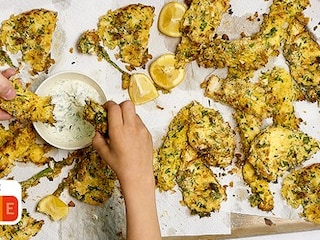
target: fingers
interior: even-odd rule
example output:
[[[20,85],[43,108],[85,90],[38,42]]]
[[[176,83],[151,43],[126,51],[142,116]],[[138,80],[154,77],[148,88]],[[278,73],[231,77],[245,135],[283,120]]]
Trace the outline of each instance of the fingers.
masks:
[[[9,78],[14,75],[15,75],[17,71],[15,71],[17,70],[13,68],[9,68],[7,69],[3,71],[2,70],[2,75],[7,78]]]
[[[117,128],[124,125],[124,124],[128,124],[131,122],[135,121],[136,115],[137,117],[135,110],[135,105],[130,101],[125,101],[120,104],[116,104],[116,103],[112,101],[109,101],[104,104],[104,106],[108,113],[108,123],[109,129]]]
[[[6,100],[12,100],[16,95],[15,91],[12,85],[8,80],[8,78],[15,74],[15,70],[10,68],[2,72],[2,74],[0,74],[0,97],[1,97]]]
[[[120,106],[122,111],[122,115],[124,124],[134,124],[136,123],[136,119],[137,115],[136,114],[135,105],[130,101],[125,101],[120,104]]]
[[[104,108],[105,108],[108,114],[108,119],[107,117],[108,125],[108,135],[112,138],[115,134],[119,134],[119,130],[120,132],[125,126],[127,127],[134,128],[138,127],[140,128],[141,126],[145,127],[142,121],[138,115],[137,116],[135,106],[132,101],[125,101],[119,104],[114,103],[116,102],[110,101],[109,101],[104,104]]]
[[[8,120],[12,118],[13,117],[6,112],[0,109],[0,120]]]
[[[101,156],[103,156],[108,155],[109,151],[109,147],[106,141],[108,141],[98,132],[96,132],[92,142],[93,146],[99,154]]]
[[[108,129],[116,129],[122,126],[123,124],[122,113],[119,105],[112,101],[109,101],[104,104],[104,108],[105,108],[108,114],[107,116],[108,125]],[[110,135],[110,130],[109,133]]]

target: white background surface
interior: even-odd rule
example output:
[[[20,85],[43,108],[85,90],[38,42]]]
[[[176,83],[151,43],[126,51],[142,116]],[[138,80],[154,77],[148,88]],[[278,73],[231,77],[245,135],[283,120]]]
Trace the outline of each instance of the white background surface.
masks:
[[[95,56],[80,55],[76,53],[76,43],[81,32],[97,28],[98,18],[110,9],[115,9],[137,1],[121,0],[117,1],[103,0],[65,0],[16,0],[14,5],[11,0],[0,0],[1,11],[0,20],[6,19],[12,14],[17,14],[24,11],[42,7],[58,12],[58,22],[53,45],[52,55],[56,62],[50,69],[49,76],[62,71],[73,70],[82,72],[92,77],[102,86],[108,99],[120,102],[128,99],[128,93],[121,89],[121,75],[104,61],[98,62]],[[232,176],[220,179],[222,183],[227,185],[234,180],[235,188],[228,188],[228,201],[223,204],[220,213],[213,213],[211,218],[199,218],[195,216],[191,217],[188,210],[179,204],[181,197],[178,191],[174,194],[165,193],[157,194],[157,199],[160,223],[163,236],[226,233],[230,233],[230,224],[229,211],[266,216],[276,216],[286,218],[297,218],[297,212],[284,204],[276,205],[273,213],[266,213],[250,207],[246,199],[247,189],[240,177]],[[71,239],[115,239],[116,234],[121,231],[125,232],[123,201],[117,192],[104,206],[98,207],[92,207],[76,201],[76,207],[72,209],[67,219],[61,222],[51,223],[47,217],[33,211],[36,203],[45,195],[53,192],[58,184],[59,178],[51,182],[44,179],[38,187],[31,189],[30,196],[25,205],[32,212],[32,216],[38,219],[45,219],[46,222],[42,230],[34,239],[40,240]],[[220,111],[225,119],[233,126],[230,109],[204,97],[199,85],[211,73],[213,69],[200,69],[193,63],[187,67],[187,76],[184,82],[173,90],[171,94],[161,94],[157,100],[137,107],[138,112],[153,135],[155,147],[159,146],[170,121],[180,108],[194,100]],[[258,30],[258,26],[253,23],[239,28],[236,16],[240,17],[247,14],[252,14],[256,11],[260,14],[265,13],[272,1],[254,0],[232,0],[233,20],[227,17],[225,26],[230,35],[237,37],[241,31],[252,33]],[[155,57],[168,52],[173,52],[178,41],[161,35],[157,29],[157,15],[166,1],[140,0],[141,3],[155,7],[155,14],[154,23],[151,31],[149,52]],[[320,120],[318,107],[314,104],[301,104],[299,113],[305,121],[304,130],[320,140]],[[40,169],[19,164],[12,173],[19,181],[27,178]],[[319,12],[320,6],[320,0],[312,0],[313,6],[306,11],[311,18],[310,27],[312,28],[320,22]],[[290,235],[290,238],[304,236],[313,239],[315,232]],[[66,155],[66,151],[57,151],[52,153],[57,161]],[[72,200],[66,191],[60,196],[67,202]],[[38,82],[47,77],[43,75],[34,80]],[[320,33],[320,26],[314,33],[319,37]],[[267,239],[280,239],[279,236],[271,236]],[[315,156],[312,161],[318,161],[319,157]],[[68,172],[64,171],[61,177],[65,177]],[[74,48],[74,53],[69,52],[70,48]],[[138,72],[148,72],[139,68]],[[160,110],[157,106],[161,106],[165,110]],[[280,199],[277,203],[284,203]],[[280,186],[274,186],[276,190]],[[263,239],[260,235],[257,239]],[[288,239],[287,235],[282,239]]]

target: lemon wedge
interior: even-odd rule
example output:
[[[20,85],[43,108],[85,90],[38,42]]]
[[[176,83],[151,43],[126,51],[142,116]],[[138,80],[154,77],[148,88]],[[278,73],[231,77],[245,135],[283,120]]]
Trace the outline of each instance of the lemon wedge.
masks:
[[[180,29],[181,21],[187,9],[185,5],[183,3],[177,2],[168,2],[161,10],[158,20],[158,28],[160,32],[168,36],[173,37],[181,37],[182,33],[181,35]]]
[[[131,75],[129,83],[128,92],[131,100],[135,105],[139,105],[150,101],[158,97],[160,95],[159,94],[154,84],[150,78],[146,75],[142,73],[136,73]]]
[[[176,68],[176,63],[177,63],[174,55],[172,54],[166,54],[162,55],[151,63],[149,68],[149,72],[152,79],[158,86],[166,90],[170,90],[175,87],[183,81],[185,77],[185,68]]]
[[[57,197],[53,195],[48,195],[46,196],[40,200],[37,206],[37,211],[46,214],[50,216],[50,217],[53,221],[57,221],[62,219],[66,217],[68,215],[69,209],[68,205],[66,204],[61,200]]]

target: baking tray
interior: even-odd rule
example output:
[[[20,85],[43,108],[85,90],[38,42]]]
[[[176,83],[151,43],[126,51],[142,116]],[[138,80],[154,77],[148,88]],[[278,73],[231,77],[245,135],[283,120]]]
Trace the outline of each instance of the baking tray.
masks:
[[[157,26],[157,18],[162,7],[168,1],[136,0],[103,1],[97,0],[86,1],[82,0],[16,0],[14,5],[11,0],[0,0],[1,8],[0,21],[4,20],[15,14],[37,8],[44,8],[58,12],[58,22],[54,37],[52,49],[52,56],[56,62],[49,70],[48,74],[42,74],[32,77],[22,71],[22,77],[28,79],[32,78],[35,86],[47,77],[63,71],[78,71],[83,72],[95,79],[102,87],[108,99],[120,102],[129,99],[128,92],[121,90],[121,75],[105,61],[98,62],[95,56],[79,55],[76,50],[76,42],[82,32],[96,28],[99,17],[112,10],[134,3],[141,3],[155,7],[155,16],[150,37],[149,52],[155,58],[165,53],[173,52],[179,40],[167,37],[159,33]],[[157,193],[157,202],[162,235],[171,239],[212,239],[231,236],[235,237],[319,229],[318,225],[307,223],[299,218],[299,210],[294,210],[284,204],[278,204],[273,212],[266,213],[251,207],[246,199],[247,187],[238,175],[218,179],[225,185],[229,185],[230,181],[234,181],[234,188],[228,188],[228,201],[223,204],[220,212],[212,213],[211,218],[200,218],[196,216],[191,216],[187,208],[182,206],[179,202],[181,195],[178,190],[174,193]],[[44,195],[52,193],[61,179],[68,174],[65,168],[60,177],[51,182],[43,179],[38,186],[30,190],[30,196],[24,204],[36,219],[45,219],[45,224],[42,230],[34,239],[61,239],[116,239],[125,234],[124,204],[119,192],[115,193],[105,205],[97,207],[87,205],[74,200],[65,191],[60,197],[66,202],[72,200],[76,202],[76,207],[71,209],[68,218],[60,222],[52,222],[45,216],[34,211],[36,204]],[[137,111],[149,129],[153,137],[155,147],[159,147],[162,139],[172,118],[182,107],[195,100],[206,106],[220,111],[225,119],[234,127],[230,108],[215,102],[205,97],[199,86],[206,77],[217,70],[200,68],[193,62],[188,65],[186,80],[168,94],[160,94],[159,98],[152,102],[137,107]],[[248,20],[248,16],[252,16],[257,12],[259,16],[267,12],[272,1],[256,0],[238,0],[231,0],[232,15],[226,14],[221,25],[217,30],[219,34],[224,33],[228,34],[230,38],[238,38],[243,31],[247,36],[259,30],[259,21]],[[316,104],[303,103],[296,106],[305,123],[303,130],[320,140],[320,120],[319,109]],[[311,0],[311,6],[305,12],[310,18],[309,27],[318,39],[320,35],[318,10],[320,6],[320,0]],[[28,178],[40,170],[31,165],[18,164],[10,176],[15,176],[16,180],[20,181]],[[66,156],[68,152],[63,150],[54,150],[51,155],[58,161]],[[274,225],[270,226],[265,224],[265,218],[272,219]],[[110,51],[110,56],[122,67],[121,63],[113,57],[114,52]],[[309,163],[318,161],[317,154]],[[147,69],[139,69],[136,71],[147,73]],[[279,192],[279,186],[275,185],[274,190]]]

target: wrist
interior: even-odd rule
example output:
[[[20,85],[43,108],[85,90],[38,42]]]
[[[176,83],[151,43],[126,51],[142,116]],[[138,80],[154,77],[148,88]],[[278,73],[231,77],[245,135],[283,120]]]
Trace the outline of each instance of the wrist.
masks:
[[[126,199],[126,197],[144,195],[148,195],[148,193],[154,195],[155,189],[155,180],[153,175],[151,176],[144,176],[140,178],[131,179],[129,178],[119,179],[122,192],[123,195]]]

